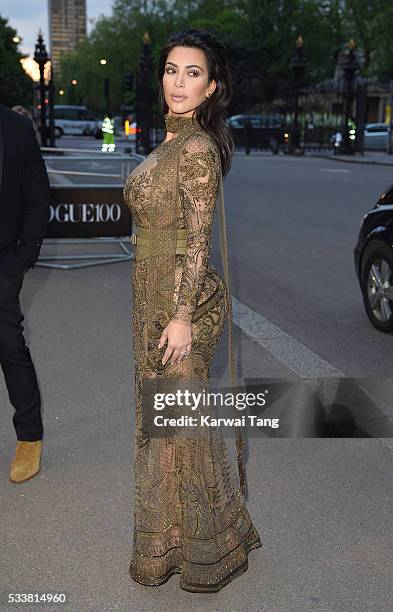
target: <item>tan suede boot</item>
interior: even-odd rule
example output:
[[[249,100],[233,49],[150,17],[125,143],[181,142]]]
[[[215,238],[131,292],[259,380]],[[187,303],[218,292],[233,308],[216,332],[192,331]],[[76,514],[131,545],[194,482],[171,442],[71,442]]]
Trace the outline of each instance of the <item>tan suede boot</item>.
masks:
[[[12,483],[20,483],[30,479],[40,471],[40,462],[42,451],[42,441],[19,441],[18,439],[17,443],[15,456],[11,464],[10,479]]]

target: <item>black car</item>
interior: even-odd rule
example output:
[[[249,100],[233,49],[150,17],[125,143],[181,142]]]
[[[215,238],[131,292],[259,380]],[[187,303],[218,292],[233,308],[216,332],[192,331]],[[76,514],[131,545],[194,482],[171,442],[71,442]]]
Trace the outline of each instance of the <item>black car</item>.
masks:
[[[357,243],[354,250],[354,258],[356,271],[363,297],[366,312],[372,324],[379,330],[386,332],[393,332],[393,183],[379,198],[374,208],[364,215]]]
[[[284,150],[288,145],[289,133],[282,118],[278,116],[270,115],[260,115],[243,114],[232,116],[226,121],[232,130],[234,141],[236,147],[245,147],[247,153],[251,149],[270,149],[274,154],[278,154],[280,150]]]

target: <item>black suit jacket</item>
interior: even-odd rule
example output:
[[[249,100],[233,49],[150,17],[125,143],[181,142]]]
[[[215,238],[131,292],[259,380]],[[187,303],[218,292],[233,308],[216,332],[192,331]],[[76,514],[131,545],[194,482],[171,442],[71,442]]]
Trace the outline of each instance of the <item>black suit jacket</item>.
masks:
[[[21,274],[33,267],[38,257],[49,219],[50,190],[47,172],[31,121],[27,118],[16,113],[0,105],[0,265],[4,273],[11,275]]]

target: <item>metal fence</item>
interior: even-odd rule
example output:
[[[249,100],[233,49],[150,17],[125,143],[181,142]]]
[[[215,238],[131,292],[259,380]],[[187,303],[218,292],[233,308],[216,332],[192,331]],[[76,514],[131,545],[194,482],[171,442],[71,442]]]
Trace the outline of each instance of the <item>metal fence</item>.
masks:
[[[43,147],[42,151],[50,179],[52,191],[51,216],[53,218],[54,202],[65,210],[65,206],[88,206],[92,207],[107,206],[105,202],[100,202],[100,192],[106,199],[111,188],[120,193],[129,174],[136,165],[143,161],[144,156],[138,154],[110,153],[99,151],[68,148],[57,148]],[[84,252],[64,253],[46,255],[42,252],[35,266],[60,269],[72,269],[124,261],[132,259],[133,255],[129,240],[129,235],[119,236],[102,236],[102,219],[90,220],[89,231],[89,236],[44,238],[44,245],[66,245],[70,246],[81,245],[85,247],[98,246],[98,252]],[[83,164],[89,165],[96,164],[98,160],[119,166],[119,171],[107,172],[80,169]],[[104,251],[100,247],[109,244],[114,244],[121,250],[116,252]],[[100,236],[90,236],[94,229],[99,227],[100,222]],[[67,164],[67,169],[53,167],[59,162]],[[80,180],[81,177],[85,181],[76,185],[71,179]],[[58,201],[56,190],[61,191],[61,202]],[[65,225],[70,219],[65,217],[64,212],[62,221]],[[76,229],[70,225],[70,233]],[[78,233],[83,232],[83,228],[78,228]],[[130,214],[131,227],[130,234],[132,233],[132,222]],[[108,184],[108,180],[114,181]]]

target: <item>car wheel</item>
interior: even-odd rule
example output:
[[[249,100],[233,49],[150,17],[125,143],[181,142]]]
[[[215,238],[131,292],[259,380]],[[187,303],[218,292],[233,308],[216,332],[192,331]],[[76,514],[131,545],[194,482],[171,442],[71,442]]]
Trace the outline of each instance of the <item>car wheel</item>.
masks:
[[[61,138],[63,134],[63,132],[60,127],[56,127],[55,126],[54,131],[55,138]]]
[[[369,245],[364,254],[361,269],[361,285],[364,303],[367,314],[372,324],[379,330],[385,332],[389,332],[393,331],[393,253],[391,248],[381,242]]]

